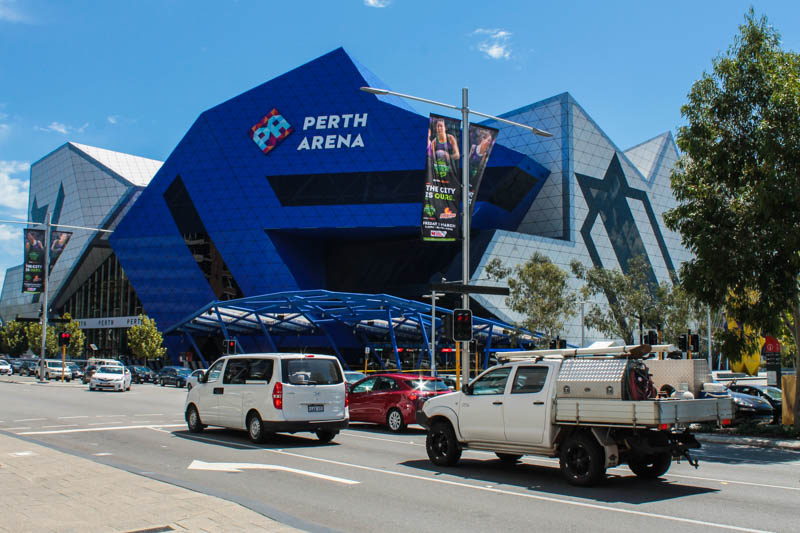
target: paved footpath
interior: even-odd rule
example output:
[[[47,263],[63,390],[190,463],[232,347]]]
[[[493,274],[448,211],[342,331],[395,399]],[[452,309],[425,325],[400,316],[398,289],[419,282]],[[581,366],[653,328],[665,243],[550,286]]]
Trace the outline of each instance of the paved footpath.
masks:
[[[298,531],[237,504],[152,479],[28,442],[0,432],[0,500],[4,509],[0,516],[0,532],[146,532],[151,533],[173,531],[211,532],[258,531],[287,533]]]

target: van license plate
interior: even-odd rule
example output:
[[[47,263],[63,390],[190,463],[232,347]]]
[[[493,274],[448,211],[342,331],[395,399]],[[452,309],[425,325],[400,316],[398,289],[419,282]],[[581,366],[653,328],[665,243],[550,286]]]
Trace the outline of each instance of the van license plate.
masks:
[[[324,410],[324,405],[320,404],[310,404],[312,405],[308,405],[308,412],[323,412]]]

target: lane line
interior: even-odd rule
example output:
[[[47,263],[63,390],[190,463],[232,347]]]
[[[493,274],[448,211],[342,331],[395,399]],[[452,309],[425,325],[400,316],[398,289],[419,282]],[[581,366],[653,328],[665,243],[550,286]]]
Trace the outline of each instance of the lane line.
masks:
[[[156,425],[143,425],[121,426],[104,427],[71,429],[63,430],[39,431],[31,431],[19,433],[19,435],[32,435],[55,434],[69,433],[90,432],[111,431],[120,430],[143,429],[151,429],[154,427],[182,427],[186,424],[158,424]]]
[[[43,421],[48,419],[46,418],[31,418],[29,419],[18,419],[13,421],[15,422],[19,422],[38,421]]]
[[[78,416],[68,416],[58,417],[58,419],[74,419],[89,418],[89,416],[87,415],[82,415]]]
[[[78,427],[77,424],[59,424],[57,425],[48,425],[42,426],[41,425],[42,429],[47,428],[68,427]]]
[[[767,530],[759,530],[732,525],[646,512],[570,500],[540,495],[520,493],[515,491],[479,486],[461,482],[433,478],[343,462],[327,459],[308,456],[280,450],[273,450],[242,444],[242,446],[267,452],[331,464],[405,478],[413,479],[473,490],[520,497],[528,499],[604,511],[612,512],[662,520],[752,533],[771,533]],[[229,443],[226,441],[196,436],[190,438],[225,444]]]
[[[152,414],[136,414],[132,415],[135,417],[158,416],[166,416],[165,414],[161,413],[156,413]]]
[[[30,427],[26,426],[27,427],[22,427],[4,428],[4,429],[8,431],[17,430],[30,429]]]

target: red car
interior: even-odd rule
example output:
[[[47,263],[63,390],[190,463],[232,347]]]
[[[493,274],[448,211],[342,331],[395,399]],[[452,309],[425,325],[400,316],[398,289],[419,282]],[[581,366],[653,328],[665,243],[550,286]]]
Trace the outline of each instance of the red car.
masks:
[[[356,422],[369,422],[385,425],[393,432],[402,432],[409,423],[415,423],[417,409],[430,397],[451,392],[443,380],[434,377],[409,374],[392,373],[375,375],[362,379],[351,386],[349,393],[349,406],[350,420]]]

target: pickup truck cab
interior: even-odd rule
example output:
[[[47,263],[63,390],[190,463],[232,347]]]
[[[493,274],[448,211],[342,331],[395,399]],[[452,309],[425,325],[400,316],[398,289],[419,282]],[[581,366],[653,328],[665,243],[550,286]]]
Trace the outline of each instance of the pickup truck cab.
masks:
[[[525,454],[558,457],[562,474],[574,485],[591,485],[603,480],[607,468],[626,462],[637,476],[648,478],[658,477],[667,472],[673,459],[687,458],[692,465],[698,464],[688,454],[689,449],[701,447],[696,438],[685,429],[689,423],[708,421],[722,423],[733,417],[730,399],[685,399],[657,398],[635,401],[602,397],[608,387],[598,387],[598,397],[581,398],[562,394],[569,387],[558,388],[559,373],[566,358],[537,356],[527,351],[525,355],[486,370],[460,391],[428,399],[417,414],[417,422],[427,428],[426,448],[430,460],[436,465],[449,466],[456,464],[465,448],[493,451],[502,461],[515,462]],[[604,363],[597,358],[598,369]]]

